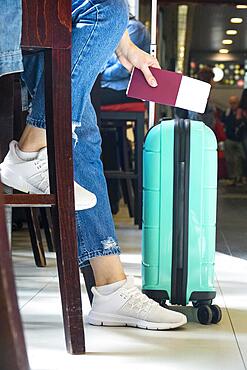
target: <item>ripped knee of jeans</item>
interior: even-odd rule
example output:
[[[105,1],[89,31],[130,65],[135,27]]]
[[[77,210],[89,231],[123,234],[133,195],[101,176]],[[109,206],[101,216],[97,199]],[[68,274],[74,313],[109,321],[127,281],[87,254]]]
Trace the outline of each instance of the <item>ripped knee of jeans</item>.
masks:
[[[75,131],[77,127],[80,127],[80,123],[76,122],[73,121],[72,124],[72,138],[74,141],[74,148],[78,142],[78,137]]]
[[[114,248],[118,246],[118,243],[114,240],[115,239],[111,237],[107,237],[106,239],[101,241],[101,243],[104,249],[109,249]]]

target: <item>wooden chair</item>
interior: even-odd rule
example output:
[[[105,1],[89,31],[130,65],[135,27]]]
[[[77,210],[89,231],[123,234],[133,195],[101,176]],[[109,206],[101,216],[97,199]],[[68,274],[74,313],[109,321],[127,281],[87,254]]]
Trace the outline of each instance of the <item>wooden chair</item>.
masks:
[[[56,252],[63,313],[64,326],[67,350],[72,354],[80,354],[85,352],[85,347],[79,272],[77,261],[77,247],[74,204],[73,183],[72,140],[71,107],[71,0],[59,0],[55,2],[51,0],[23,0],[23,20],[22,45],[24,49],[29,50],[37,49],[44,50],[45,58],[45,98],[47,131],[48,157],[51,195],[28,195],[22,194],[4,195],[4,204],[14,206],[18,205],[27,206],[51,206],[53,225],[56,231],[54,240]]]
[[[110,127],[117,128],[121,136],[121,147],[118,148],[121,153],[122,162],[121,169],[116,171],[105,171],[105,175],[107,179],[117,179],[124,180],[126,183],[127,202],[129,210],[130,216],[134,216],[134,221],[141,229],[142,225],[142,150],[144,139],[144,132],[145,120],[144,118],[146,107],[143,102],[138,102],[134,103],[115,104],[106,106],[101,106],[101,121],[102,119],[101,131]],[[131,169],[129,163],[127,139],[127,122],[129,121],[135,122],[135,128],[134,132],[135,140],[134,170]],[[133,189],[132,182],[134,185],[134,195],[133,193]]]
[[[23,330],[18,305],[13,271],[7,234],[3,204],[3,197],[0,192],[0,256],[1,254],[0,263],[0,326],[1,330],[0,341],[0,349],[1,353],[0,360],[0,369],[29,370],[29,367],[24,339]]]

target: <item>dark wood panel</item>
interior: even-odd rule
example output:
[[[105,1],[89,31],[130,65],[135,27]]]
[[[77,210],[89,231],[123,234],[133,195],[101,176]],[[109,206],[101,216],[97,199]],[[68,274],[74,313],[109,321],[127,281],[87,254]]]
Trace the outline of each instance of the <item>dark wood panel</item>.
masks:
[[[55,2],[53,2],[53,20],[55,21],[53,25],[53,48],[67,48],[71,47],[71,38],[72,24],[71,20],[72,4],[72,0],[58,0]]]
[[[70,76],[71,64],[71,59],[70,50],[56,50],[54,49],[45,51],[45,63],[47,67],[45,70],[45,84],[47,93],[45,99],[46,111],[48,155],[50,174],[50,184],[51,192],[57,194],[57,206],[52,208],[52,218],[54,230],[54,240],[57,257],[60,288],[63,311],[64,326],[66,338],[67,351],[72,354],[81,354],[85,352],[85,347],[80,288],[80,283],[77,256],[77,246],[75,216],[74,199],[73,170],[72,145],[71,124],[71,80]]]
[[[13,135],[13,126],[12,128],[13,114],[14,96],[13,92],[14,80],[14,75],[5,75],[0,78],[0,128],[1,132],[0,139],[0,161],[1,163],[8,151],[9,147],[9,143],[12,139]]]
[[[0,298],[0,326],[1,330],[0,341],[0,349],[1,353],[0,358],[0,369],[29,370],[29,367],[25,345],[22,325],[17,301],[16,290],[14,279],[14,274],[12,265],[5,221],[4,210],[2,204],[2,187],[0,187],[0,246]]]
[[[56,1],[40,0],[22,0],[23,8],[22,42],[22,46],[27,47],[43,47],[47,48],[51,47],[58,48],[69,48],[71,44],[71,0],[60,0]]]
[[[26,213],[26,215],[31,243],[32,248],[35,261],[37,267],[45,267],[46,265],[46,261],[43,243],[41,233],[39,217],[38,208],[31,208],[27,207],[26,209],[25,207]]]
[[[53,26],[51,21],[52,17],[52,2],[44,0],[22,0],[23,12],[22,35],[22,45],[31,47],[40,46],[52,47],[52,28]]]
[[[30,206],[32,205],[37,207],[38,206],[56,205],[56,199],[54,195],[33,194],[17,194],[11,195],[7,194],[3,196],[4,200],[4,204],[9,205],[18,205],[22,207],[26,206]]]

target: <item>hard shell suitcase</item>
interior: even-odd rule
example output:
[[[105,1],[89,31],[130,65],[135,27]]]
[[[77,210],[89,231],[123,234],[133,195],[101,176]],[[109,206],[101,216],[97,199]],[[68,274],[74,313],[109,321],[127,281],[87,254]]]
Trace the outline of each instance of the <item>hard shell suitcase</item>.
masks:
[[[214,270],[215,248],[217,181],[217,144],[214,132],[201,122],[180,119],[176,121],[171,120],[163,121],[149,130],[144,144],[143,165],[143,233],[142,264],[143,292],[163,305],[167,299],[173,304],[186,306],[191,300],[198,309],[197,313],[199,321],[204,324],[217,323],[221,318],[221,312],[219,307],[211,304],[216,294],[214,288]]]

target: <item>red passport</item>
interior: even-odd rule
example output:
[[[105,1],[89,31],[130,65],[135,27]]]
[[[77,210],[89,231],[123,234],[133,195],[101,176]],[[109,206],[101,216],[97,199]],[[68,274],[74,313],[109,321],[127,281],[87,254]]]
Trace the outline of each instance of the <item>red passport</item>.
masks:
[[[181,108],[200,113],[204,113],[207,103],[211,87],[211,85],[205,82],[191,78],[175,72],[154,68],[151,67],[150,69],[157,81],[158,86],[154,88],[148,85],[142,72],[136,68],[133,69],[127,91],[127,96],[139,99],[151,101],[162,104]]]

